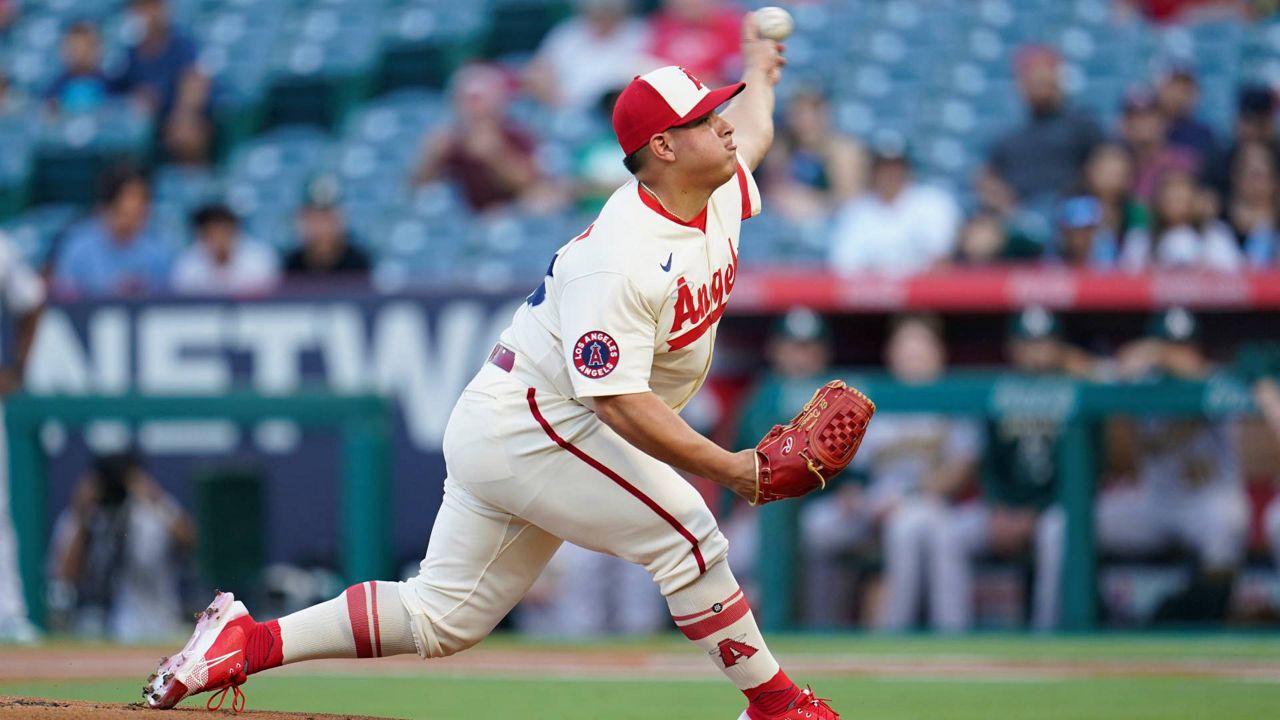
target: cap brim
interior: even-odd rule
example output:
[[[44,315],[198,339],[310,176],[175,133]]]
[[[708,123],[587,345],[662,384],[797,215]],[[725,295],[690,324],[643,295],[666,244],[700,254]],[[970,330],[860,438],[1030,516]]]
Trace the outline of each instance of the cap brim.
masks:
[[[717,108],[730,100],[745,89],[746,84],[742,81],[733,84],[713,89],[689,112],[671,124],[668,128],[686,124],[710,113]]]

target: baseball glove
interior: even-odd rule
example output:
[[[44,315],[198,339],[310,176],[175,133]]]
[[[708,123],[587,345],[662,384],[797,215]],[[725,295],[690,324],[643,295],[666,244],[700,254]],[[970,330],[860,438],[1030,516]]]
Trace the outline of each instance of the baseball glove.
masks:
[[[875,404],[860,392],[837,380],[828,383],[818,390],[797,415],[786,425],[775,425],[756,446],[757,478],[754,506],[781,499],[799,497],[826,486],[826,482],[848,466],[859,446],[875,410]]]

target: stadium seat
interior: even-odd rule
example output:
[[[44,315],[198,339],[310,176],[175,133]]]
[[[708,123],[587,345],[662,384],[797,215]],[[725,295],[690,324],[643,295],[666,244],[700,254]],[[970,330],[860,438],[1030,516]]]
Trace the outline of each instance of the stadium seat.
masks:
[[[94,181],[102,169],[113,162],[123,159],[140,162],[147,156],[152,136],[152,119],[126,102],[121,101],[107,104],[92,113],[65,114],[45,119],[41,126],[32,182],[32,202],[88,204],[93,201]]]
[[[190,210],[202,204],[219,199],[223,191],[223,185],[220,179],[212,170],[205,168],[197,168],[171,164],[161,166],[152,174],[152,193],[156,202],[172,204]]]
[[[487,26],[482,3],[448,3],[436,0],[394,3],[384,17],[382,28],[383,49],[376,84],[378,92],[405,87],[445,88],[453,71],[469,58],[478,55],[483,34]]]
[[[24,260],[33,267],[40,267],[46,262],[57,238],[77,219],[83,215],[83,209],[75,205],[63,204],[49,204],[36,206],[0,226],[14,243]]]
[[[302,200],[305,184],[325,166],[332,148],[332,139],[324,132],[311,127],[300,126],[277,129],[238,148],[231,159],[226,175],[227,199],[233,210],[250,221],[252,225],[274,230],[290,221],[291,214]],[[275,237],[259,234],[264,240],[277,241]]]
[[[535,49],[549,30],[561,19],[567,15],[567,4],[551,0],[493,0],[489,12],[490,23],[484,53],[486,57],[494,58],[514,53],[529,53]]]

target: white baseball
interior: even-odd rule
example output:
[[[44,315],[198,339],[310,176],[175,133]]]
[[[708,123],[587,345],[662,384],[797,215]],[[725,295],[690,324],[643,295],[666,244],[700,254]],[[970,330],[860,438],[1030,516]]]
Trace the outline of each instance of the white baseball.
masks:
[[[766,6],[754,12],[754,21],[761,37],[776,41],[784,40],[791,34],[794,28],[794,21],[790,13],[781,7],[773,6]]]

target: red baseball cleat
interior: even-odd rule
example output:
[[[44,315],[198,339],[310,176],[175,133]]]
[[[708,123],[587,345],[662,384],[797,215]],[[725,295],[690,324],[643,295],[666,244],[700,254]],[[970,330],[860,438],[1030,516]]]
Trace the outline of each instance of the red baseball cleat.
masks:
[[[827,704],[827,700],[815,696],[810,688],[806,687],[790,708],[779,714],[769,715],[757,714],[749,708],[740,716],[739,720],[839,720],[839,715]]]
[[[202,692],[223,689],[222,696],[211,696],[207,705],[212,709],[220,708],[228,691],[234,691],[232,708],[237,714],[244,708],[244,696],[238,687],[247,679],[245,647],[249,632],[255,624],[244,605],[230,593],[218,592],[208,608],[196,616],[196,627],[190,639],[179,653],[161,660],[159,667],[148,679],[143,689],[143,697],[149,707],[159,709],[172,708],[185,698]]]

